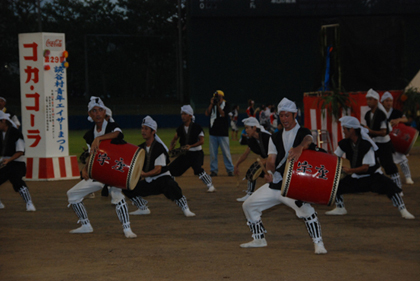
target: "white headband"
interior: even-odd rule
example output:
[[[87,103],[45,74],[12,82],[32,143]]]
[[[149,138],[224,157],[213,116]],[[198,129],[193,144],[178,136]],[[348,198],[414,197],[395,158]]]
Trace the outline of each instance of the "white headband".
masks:
[[[189,115],[194,115],[194,112],[191,106],[189,105],[185,105],[181,107],[181,113],[183,113],[183,112]]]
[[[142,124],[142,125],[146,126],[150,128],[155,131],[155,140],[162,144],[164,147],[167,152],[168,150],[168,149],[166,145],[164,143],[159,137],[156,132],[157,130],[157,122],[150,117],[151,116],[147,116],[143,119]]]
[[[181,107],[181,114],[184,113],[185,113],[192,116],[192,122],[195,122],[195,118],[193,108],[189,105],[185,105]]]
[[[4,113],[4,112],[0,110],[0,120],[5,120],[9,121],[12,125],[13,127],[17,128],[16,124],[10,119],[10,114],[6,113]]]
[[[366,140],[370,142],[375,152],[376,151],[378,150],[378,148],[374,141],[370,138],[368,134],[369,130],[361,126],[359,120],[356,118],[352,116],[345,116],[339,119],[340,123],[341,121],[341,126],[344,127],[349,128],[360,129],[362,139]]]
[[[385,92],[381,98],[381,102],[382,102],[389,98],[392,100],[393,100],[393,97],[391,93],[387,91],[388,92]]]
[[[143,119],[142,124],[143,125],[144,125],[150,128],[155,131],[157,131],[158,125],[157,127],[157,122],[150,117],[151,116],[147,116]]]
[[[102,100],[98,97],[92,96],[88,105],[88,112],[94,108],[96,106],[97,106],[104,109],[105,110],[107,109]]]
[[[248,117],[250,118],[246,118],[241,121],[243,122],[245,126],[255,126],[259,128],[261,127],[260,123],[258,121],[255,117]]]
[[[278,113],[280,113],[282,111],[290,112],[295,113],[298,111],[295,103],[284,97],[278,105]]]
[[[370,97],[375,99],[379,101],[379,94],[375,91],[373,89],[369,89],[369,91],[367,93],[366,98]]]

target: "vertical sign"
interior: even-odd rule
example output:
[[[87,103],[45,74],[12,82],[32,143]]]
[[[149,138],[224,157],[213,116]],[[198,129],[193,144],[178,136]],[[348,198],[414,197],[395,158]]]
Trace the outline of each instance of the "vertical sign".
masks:
[[[19,35],[20,82],[21,90],[22,132],[25,138],[26,151],[25,153],[26,157],[56,157],[69,155],[68,144],[68,124],[66,67],[64,65],[66,56],[65,47],[65,38],[64,34],[58,33],[28,33]]]

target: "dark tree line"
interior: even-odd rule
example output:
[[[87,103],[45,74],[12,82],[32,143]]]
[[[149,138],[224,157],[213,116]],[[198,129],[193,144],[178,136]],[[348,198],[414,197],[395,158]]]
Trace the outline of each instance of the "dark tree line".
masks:
[[[66,33],[66,49],[69,53],[68,61],[70,65],[67,72],[69,103],[88,99],[89,94],[101,96],[106,100],[112,98],[112,103],[132,103],[149,100],[179,100],[178,89],[178,26],[177,1],[171,0],[118,0],[112,2],[108,0],[63,0],[41,1],[41,9],[38,15],[37,0],[2,0],[0,4],[0,82],[0,95],[14,101],[20,101],[18,42],[18,33],[40,32],[40,25],[43,32]],[[185,8],[183,4],[181,18],[185,28]]]

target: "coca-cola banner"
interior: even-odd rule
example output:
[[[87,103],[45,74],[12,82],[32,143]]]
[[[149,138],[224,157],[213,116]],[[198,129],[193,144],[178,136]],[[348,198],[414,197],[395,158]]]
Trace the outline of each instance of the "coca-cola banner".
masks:
[[[28,33],[19,35],[20,82],[21,87],[22,131],[25,138],[26,150],[25,157],[49,157],[68,156],[68,119],[67,96],[66,61],[68,54],[65,49],[65,35],[60,33]]]

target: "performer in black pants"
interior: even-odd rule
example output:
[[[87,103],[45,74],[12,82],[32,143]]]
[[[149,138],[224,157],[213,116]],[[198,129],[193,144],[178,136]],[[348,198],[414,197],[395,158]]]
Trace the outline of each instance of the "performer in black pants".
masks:
[[[245,126],[246,133],[248,136],[247,147],[245,151],[238,160],[238,161],[234,167],[234,174],[239,176],[239,166],[242,162],[246,160],[248,156],[251,151],[260,156],[261,158],[260,165],[265,165],[266,160],[268,156],[268,146],[271,135],[268,131],[265,130],[263,126],[260,125],[257,119],[253,117],[250,117],[242,120]],[[247,194],[243,197],[236,200],[242,202],[246,200],[255,190],[256,180],[248,179],[247,184]],[[255,162],[254,162],[249,169],[254,168],[259,166]],[[260,177],[264,178],[264,172],[260,173]],[[255,171],[248,170],[247,174],[250,174]]]
[[[386,111],[388,121],[392,128],[400,123],[404,123],[408,122],[407,117],[399,110],[393,108],[393,97],[391,93],[385,92],[381,98],[381,102]],[[402,171],[405,177],[406,184],[414,184],[414,183],[411,177],[411,173],[407,157],[402,153],[395,151],[393,154],[393,159],[396,164],[400,165]]]
[[[407,211],[403,200],[399,194],[401,190],[391,179],[383,175],[379,165],[376,161],[374,153],[378,148],[371,138],[368,135],[367,129],[363,128],[355,117],[347,116],[339,120],[343,128],[345,138],[339,142],[339,146],[334,153],[341,158],[345,153],[347,158],[350,162],[352,168],[343,167],[344,172],[348,174],[344,179],[340,180],[336,198],[336,208],[325,213],[328,215],[343,215],[347,214],[342,196],[344,194],[350,193],[371,192],[387,195],[391,200],[394,206],[398,208],[403,218],[408,219],[414,219],[414,216]]]
[[[25,145],[24,138],[21,132],[17,128],[16,124],[10,119],[10,114],[0,111],[0,131],[2,134],[0,137],[0,168],[0,185],[4,183],[8,180],[10,181],[15,191],[19,193],[26,203],[26,211],[36,211],[35,207],[32,201],[31,196],[26,184],[22,179],[26,174],[26,165],[24,157]],[[0,210],[5,208],[4,204],[0,200]]]
[[[176,133],[171,142],[170,151],[174,149],[178,139],[181,146],[188,151],[184,154],[179,156],[169,164],[169,170],[172,176],[177,177],[183,175],[190,167],[194,170],[194,174],[198,176],[207,186],[207,192],[215,192],[216,190],[212,183],[212,179],[205,171],[202,167],[204,160],[204,154],[202,149],[202,145],[204,142],[204,133],[202,127],[198,124],[194,122],[194,113],[192,107],[189,105],[185,105],[181,107],[181,117],[183,124],[176,129]]]
[[[384,169],[386,174],[390,176],[391,178],[399,188],[402,188],[399,172],[397,167],[393,160],[393,155],[394,149],[390,139],[389,132],[389,127],[387,119],[386,112],[381,103],[379,103],[379,94],[371,88],[366,95],[367,103],[370,109],[365,115],[365,119],[367,126],[366,128],[369,130],[369,135],[379,148],[375,153],[377,158],[379,158],[379,163]]]
[[[140,215],[150,214],[150,211],[147,206],[147,201],[141,197],[163,194],[169,199],[175,202],[182,210],[185,216],[191,217],[196,215],[190,211],[187,203],[187,199],[183,196],[182,191],[178,184],[173,178],[168,170],[169,158],[167,148],[161,140],[156,134],[157,128],[157,123],[149,116],[147,116],[143,119],[141,132],[143,137],[146,141],[138,146],[146,150],[145,162],[141,174],[141,179],[133,190],[123,190],[124,194],[131,199],[133,203],[138,209],[138,210],[129,214]]]

